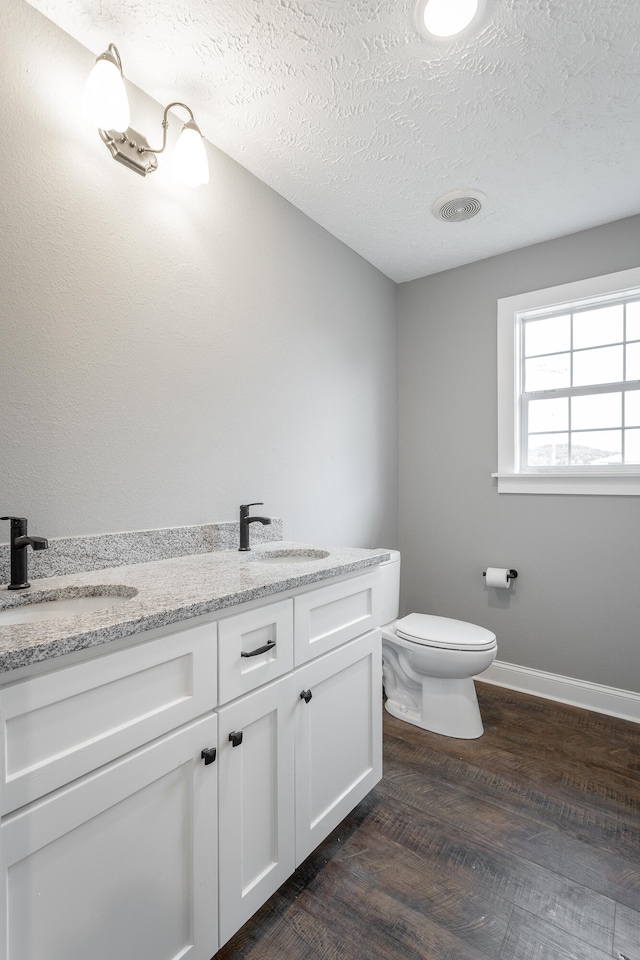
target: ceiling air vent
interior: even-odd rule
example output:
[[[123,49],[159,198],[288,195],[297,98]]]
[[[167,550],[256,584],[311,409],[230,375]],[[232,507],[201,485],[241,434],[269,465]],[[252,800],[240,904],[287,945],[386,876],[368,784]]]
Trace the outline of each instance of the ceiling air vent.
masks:
[[[460,189],[441,196],[432,206],[432,212],[435,217],[446,222],[459,222],[467,220],[477,215],[481,210],[487,199],[485,195],[479,191],[475,190]]]

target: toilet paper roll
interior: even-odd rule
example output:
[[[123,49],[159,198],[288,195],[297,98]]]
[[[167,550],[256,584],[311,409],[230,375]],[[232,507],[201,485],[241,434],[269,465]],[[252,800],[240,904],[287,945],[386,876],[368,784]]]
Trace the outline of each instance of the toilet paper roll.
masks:
[[[509,588],[511,581],[509,577],[510,569],[502,568],[487,567],[486,574],[486,585],[490,587],[503,588]]]

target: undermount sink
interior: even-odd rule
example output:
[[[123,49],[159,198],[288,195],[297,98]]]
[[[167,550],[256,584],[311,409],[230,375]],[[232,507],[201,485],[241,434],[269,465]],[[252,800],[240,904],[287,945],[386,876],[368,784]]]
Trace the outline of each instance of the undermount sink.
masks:
[[[41,622],[61,618],[79,616],[99,610],[105,609],[124,602],[137,594],[136,590],[128,588],[120,588],[119,592],[112,591],[98,594],[72,595],[68,596],[62,595],[55,596],[45,595],[29,603],[20,603],[4,609],[0,609],[0,626]]]
[[[290,549],[272,550],[254,553],[253,559],[262,562],[267,562],[284,564],[288,564],[294,562],[307,562],[325,558],[329,556],[329,551],[306,548],[296,548]]]

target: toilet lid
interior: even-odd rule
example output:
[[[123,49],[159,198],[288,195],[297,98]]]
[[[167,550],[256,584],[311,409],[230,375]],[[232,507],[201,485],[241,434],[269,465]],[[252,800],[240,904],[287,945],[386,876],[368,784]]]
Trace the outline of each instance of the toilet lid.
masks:
[[[453,619],[430,615],[413,613],[397,621],[395,627],[397,635],[404,639],[423,645],[445,648],[465,650],[478,650],[485,649],[495,644],[496,640],[495,634],[484,628],[474,624]]]

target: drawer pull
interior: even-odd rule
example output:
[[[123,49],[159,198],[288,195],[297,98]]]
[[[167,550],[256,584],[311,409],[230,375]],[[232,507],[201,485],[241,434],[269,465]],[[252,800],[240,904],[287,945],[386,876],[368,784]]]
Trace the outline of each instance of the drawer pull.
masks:
[[[258,648],[250,652],[241,651],[241,657],[246,658],[257,656],[270,650],[276,645],[276,641],[268,641],[265,645]]]
[[[216,757],[217,751],[215,747],[203,749],[201,753],[201,759],[203,759],[205,765],[208,765],[215,761]]]
[[[229,740],[234,748],[238,746],[242,743],[243,737],[243,731],[234,731],[229,734]]]
[[[303,690],[300,694],[300,698],[302,699],[308,704],[312,698],[312,692],[309,688],[309,690]]]

